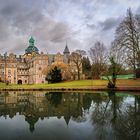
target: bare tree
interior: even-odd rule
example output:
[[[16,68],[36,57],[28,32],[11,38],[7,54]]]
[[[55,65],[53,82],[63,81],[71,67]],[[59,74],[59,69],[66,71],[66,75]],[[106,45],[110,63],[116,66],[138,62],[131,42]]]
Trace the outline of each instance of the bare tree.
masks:
[[[82,72],[82,57],[79,53],[73,52],[72,53],[70,57],[70,61],[72,66],[74,70],[76,69],[76,71],[71,71],[73,72],[71,73],[77,73],[78,79],[79,81],[80,79],[80,75]]]
[[[111,56],[115,59],[116,63],[121,64],[123,65],[125,62],[125,56],[126,58],[125,54],[125,50],[120,49],[116,46],[118,46],[117,41],[116,43],[115,41],[111,43],[111,46],[109,50],[109,56]]]
[[[82,56],[85,56],[86,55],[86,51],[84,50],[76,49],[78,50],[74,51]]]
[[[111,43],[111,47],[109,49],[109,58],[113,58],[116,63],[117,68],[116,68],[117,70],[117,74],[124,74],[125,70],[128,65],[127,65],[126,61],[125,57],[126,59],[126,54],[125,50],[121,49],[120,49],[116,46],[118,45],[117,42],[116,43],[115,41]]]
[[[107,54],[107,49],[104,44],[98,41],[93,45],[95,46],[91,47],[89,51],[92,62],[92,70],[93,68],[92,72],[94,77],[99,78],[106,70]]]
[[[140,18],[138,16],[134,16],[130,8],[129,10],[128,8],[127,13],[127,14],[123,21],[121,22],[116,30],[115,42],[117,42],[118,48],[123,51],[127,54],[127,58],[126,56],[128,63],[132,66],[133,66],[134,73],[136,73],[136,69],[139,65],[140,66],[139,56],[140,48]]]

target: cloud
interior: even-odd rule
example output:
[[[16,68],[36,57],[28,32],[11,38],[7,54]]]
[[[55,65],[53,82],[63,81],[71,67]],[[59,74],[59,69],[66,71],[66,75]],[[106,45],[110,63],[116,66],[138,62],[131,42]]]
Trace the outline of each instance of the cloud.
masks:
[[[91,29],[95,29],[97,27],[93,24],[89,24],[88,22],[87,27]]]
[[[119,18],[115,18],[111,17],[112,18],[109,18],[104,21],[99,23],[103,31],[111,30],[112,28],[116,27],[116,24],[117,26],[120,20]]]
[[[18,54],[23,54],[25,49],[28,47],[28,40],[32,34],[36,41],[36,45],[40,51],[48,52],[53,53],[58,51],[63,52],[67,40],[69,47],[71,51],[75,50],[76,48],[80,48],[86,50],[90,49],[88,44],[93,43],[97,40],[103,40],[105,44],[111,42],[113,38],[113,34],[112,30],[115,30],[116,26],[119,22],[121,16],[126,14],[126,9],[130,7],[139,11],[138,6],[139,0],[132,1],[126,0],[123,1],[119,0],[111,0],[113,1],[107,0],[106,1],[100,0],[41,0],[37,1],[33,0],[21,0],[23,1],[15,0],[0,0],[0,50],[2,54],[6,51],[10,52],[10,51],[14,52]],[[108,36],[104,34],[110,35]]]
[[[140,14],[140,6],[139,6],[136,11],[136,14]]]
[[[10,32],[9,25],[7,24],[8,23],[3,20],[2,21],[0,17],[0,41],[4,41],[7,37],[8,40],[9,36],[9,30]]]
[[[35,36],[35,37],[40,45],[43,44],[46,40],[46,43],[49,42],[56,43],[60,42],[60,45],[65,39],[65,38],[69,36],[70,29],[69,28],[65,23],[57,21],[51,17],[51,18],[43,14],[44,6],[47,3],[43,0],[42,0],[38,2],[30,0],[30,1],[25,0],[24,2],[20,2],[17,0],[13,0],[12,2],[9,0],[5,0],[7,1],[2,1],[2,3],[0,6],[0,33],[1,31],[0,38],[0,49],[6,51],[6,50],[2,48],[3,46],[8,45],[9,41],[10,46],[8,46],[7,51],[15,51],[16,53],[21,51],[24,46],[21,45],[26,44],[22,42],[24,41],[28,42],[28,38],[32,35]],[[40,50],[43,49],[42,46],[39,46]],[[17,40],[17,42],[14,41]],[[27,40],[24,39],[26,38]],[[26,45],[25,48],[27,47]],[[21,49],[19,48],[22,47]]]

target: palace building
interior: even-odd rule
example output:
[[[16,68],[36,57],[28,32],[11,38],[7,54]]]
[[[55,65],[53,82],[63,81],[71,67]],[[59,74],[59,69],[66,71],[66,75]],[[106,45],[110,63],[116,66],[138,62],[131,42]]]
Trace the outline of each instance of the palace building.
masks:
[[[29,40],[29,45],[25,50],[25,54],[21,55],[17,57],[15,54],[11,53],[8,56],[6,53],[3,55],[0,54],[0,80],[4,82],[8,82],[14,84],[33,84],[46,83],[45,76],[46,78],[46,72],[49,68],[50,66],[55,65],[64,65],[62,66],[66,68],[64,69],[63,70],[63,75],[62,73],[63,79],[78,79],[78,74],[77,70],[76,65],[71,58],[71,55],[67,45],[66,46],[64,49],[64,50],[63,54],[59,53],[55,54],[48,54],[42,53],[44,52],[39,53],[39,49],[35,46],[35,41],[32,36]],[[81,63],[80,70],[80,75],[81,79],[83,77],[82,72],[82,65]]]

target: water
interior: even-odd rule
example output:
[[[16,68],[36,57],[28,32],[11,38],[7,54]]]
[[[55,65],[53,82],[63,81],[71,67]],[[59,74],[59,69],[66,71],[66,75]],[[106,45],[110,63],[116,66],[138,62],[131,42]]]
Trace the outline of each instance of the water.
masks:
[[[75,92],[71,93],[57,92],[8,92],[0,92],[0,140],[140,140],[140,93],[109,93],[103,92],[95,93],[81,93]]]

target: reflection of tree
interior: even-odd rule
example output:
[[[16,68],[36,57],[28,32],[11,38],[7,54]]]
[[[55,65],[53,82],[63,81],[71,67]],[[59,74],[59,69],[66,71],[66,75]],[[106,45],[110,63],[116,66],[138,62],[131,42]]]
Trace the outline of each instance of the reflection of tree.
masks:
[[[136,96],[135,94],[134,99],[134,103],[133,105],[129,105],[125,110],[126,111],[121,112],[118,116],[118,122],[116,126],[116,131],[118,132],[120,140],[124,140],[122,139],[129,140],[139,140],[140,138],[140,106],[139,108],[140,104],[140,96]]]
[[[95,126],[96,134],[97,139],[102,139],[100,140],[104,139],[107,132],[107,125],[109,117],[109,113],[107,109],[108,105],[109,102],[108,102],[107,98],[106,98],[100,94],[96,94],[96,95],[93,101],[94,106],[94,110],[92,114],[92,121]]]
[[[138,106],[138,111],[140,111],[140,96],[134,96],[136,97],[136,101]]]
[[[87,95],[86,93],[83,97],[83,109],[85,110],[89,110],[90,106],[91,106],[92,98],[91,99],[90,94],[87,93]]]
[[[25,121],[27,121],[28,122],[30,126],[29,125],[30,132],[33,132],[35,129],[35,124],[38,120],[39,118],[36,116],[32,114],[27,115],[25,117]]]
[[[113,111],[113,116],[111,121],[113,122],[111,123],[115,123],[116,122],[117,114],[117,109],[119,109],[119,104],[120,102],[115,101],[117,100],[116,97],[115,91],[113,91],[109,90],[108,93],[109,98],[112,102],[111,107],[112,113]],[[118,105],[117,106],[117,104],[118,104]]]
[[[80,93],[73,93],[74,97],[73,95],[73,103],[72,104],[74,105],[71,105],[71,109],[73,107],[75,108],[70,110],[73,110],[72,116],[72,120],[78,122],[84,122],[85,121],[85,117],[84,119],[82,108],[83,106],[83,95]]]
[[[16,115],[16,112],[19,112],[19,116],[24,114],[26,120],[29,124],[29,128],[32,133],[35,129],[35,125],[39,118],[49,117],[53,117],[64,118],[67,125],[71,119],[77,123],[87,121],[87,116],[92,118],[90,119],[94,125],[94,134],[96,135],[96,139],[105,140],[111,139],[122,140],[140,140],[140,96],[137,95],[126,98],[120,94],[110,91],[106,94],[99,93],[89,94],[75,93],[77,92],[71,93],[65,93],[58,92],[53,93],[51,92],[46,94],[42,92],[37,93],[35,92],[27,94],[22,94],[17,96],[19,100],[15,100],[16,96],[14,96],[13,101],[7,99],[13,95],[12,93],[6,95],[4,94],[0,94],[1,103],[0,106],[0,116],[11,117],[11,118]],[[131,98],[132,101],[127,100]],[[132,99],[134,99],[134,103],[133,101]]]
[[[114,92],[110,91],[109,91],[107,96],[100,94],[96,95],[96,98],[94,98],[93,103],[94,109],[92,115],[92,121],[95,126],[96,134],[97,138],[100,139],[109,139],[113,136],[110,134],[113,134],[115,132],[111,129],[113,129],[116,123],[117,115],[121,106],[122,97],[116,97],[116,94]],[[96,99],[98,100],[95,100]]]
[[[109,98],[111,102],[110,108],[110,112],[112,115],[110,119],[110,123],[112,127],[112,135],[113,133],[114,137],[117,137],[116,128],[116,126],[119,124],[116,124],[121,122],[117,122],[117,118],[119,113],[120,113],[120,109],[122,105],[123,98],[118,96],[117,98],[116,94],[114,90],[109,90],[108,93]]]
[[[56,107],[60,104],[61,104],[62,98],[62,92],[50,92],[46,94],[47,98],[50,102],[50,103]]]

